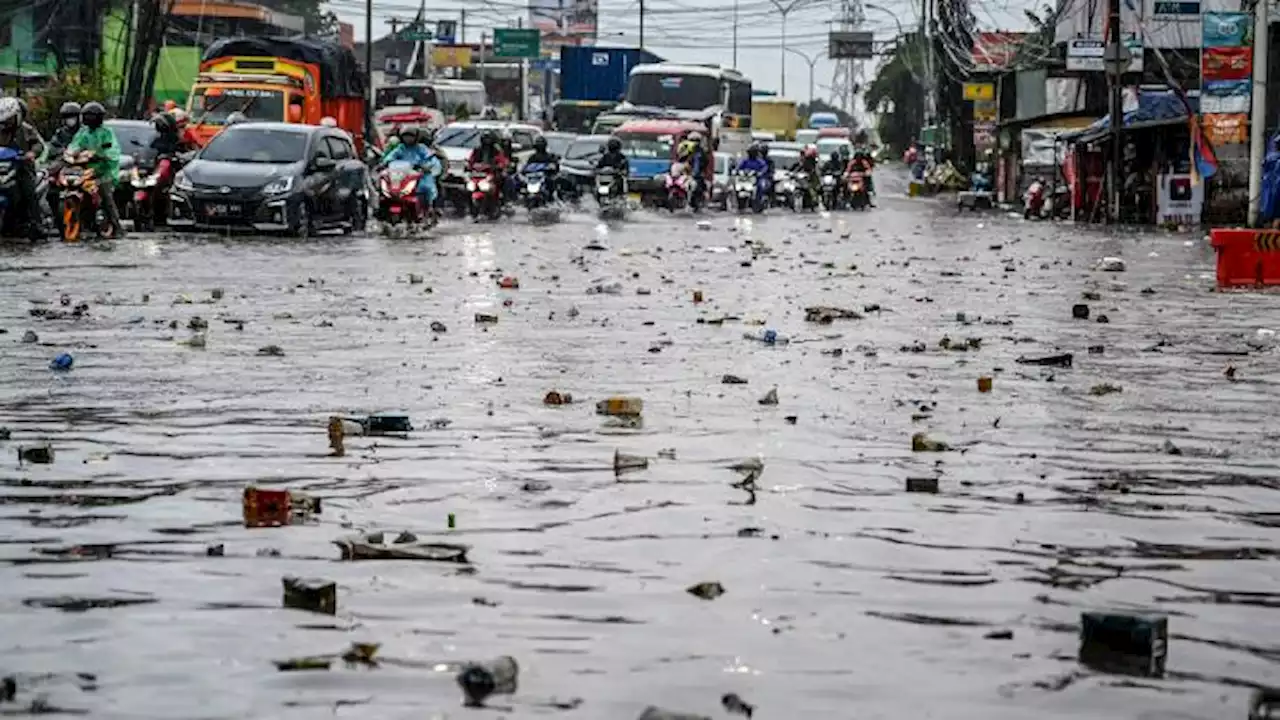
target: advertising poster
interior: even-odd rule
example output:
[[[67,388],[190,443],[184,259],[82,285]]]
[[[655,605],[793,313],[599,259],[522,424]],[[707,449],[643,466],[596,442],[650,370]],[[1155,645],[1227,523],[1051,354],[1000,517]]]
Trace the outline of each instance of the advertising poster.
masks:
[[[1201,112],[1205,114],[1232,114],[1249,112],[1251,103],[1251,80],[1211,80],[1205,81],[1201,90],[1200,103]]]
[[[1203,194],[1203,183],[1193,182],[1191,176],[1186,174],[1161,174],[1158,178],[1157,225],[1195,225],[1200,222],[1204,199]]]
[[[1206,137],[1214,147],[1236,144],[1245,144],[1249,142],[1249,117],[1247,113],[1237,113],[1233,114],[1204,114],[1203,119],[1203,129]]]
[[[1202,23],[1202,46],[1206,48],[1231,48],[1251,46],[1253,20],[1250,14],[1241,12],[1204,12]]]
[[[596,36],[598,19],[598,0],[529,0],[529,20],[531,27],[539,29],[542,33],[541,46],[544,52],[566,45],[586,45],[593,44]]]
[[[1202,79],[1207,80],[1249,80],[1252,72],[1252,47],[1203,47],[1202,52]]]

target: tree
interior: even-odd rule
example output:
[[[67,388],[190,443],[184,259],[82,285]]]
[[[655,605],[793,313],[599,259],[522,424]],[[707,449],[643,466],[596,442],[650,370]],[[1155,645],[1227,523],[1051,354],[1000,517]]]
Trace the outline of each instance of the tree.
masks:
[[[919,136],[924,120],[924,88],[918,76],[923,70],[924,46],[917,33],[900,36],[888,61],[881,66],[872,82],[868,85],[864,97],[867,109],[879,112],[878,130],[881,142],[898,151],[903,151]],[[886,111],[891,106],[892,112]]]

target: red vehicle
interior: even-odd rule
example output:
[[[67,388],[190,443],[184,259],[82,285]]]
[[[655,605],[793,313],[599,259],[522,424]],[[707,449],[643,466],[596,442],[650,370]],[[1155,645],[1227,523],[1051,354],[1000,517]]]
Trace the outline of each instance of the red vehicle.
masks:
[[[86,221],[93,227],[97,228],[99,236],[109,239],[113,234],[112,227],[105,219],[99,220],[99,211],[101,207],[100,185],[94,171],[86,166],[95,156],[90,150],[74,153],[68,151],[64,156],[63,164],[56,180],[61,189],[63,224],[63,241],[68,242],[77,242],[81,239]]]
[[[820,129],[818,135],[818,139],[833,138],[852,139],[852,133],[848,128],[838,127],[830,127]]]
[[[153,231],[158,224],[164,224],[168,217],[168,190],[177,172],[185,162],[185,157],[177,157],[164,155],[157,158],[155,170],[148,174],[140,173],[135,166],[131,180],[134,191],[132,200],[135,228],[141,232]]]
[[[377,214],[380,221],[390,225],[427,223],[428,227],[435,224],[435,214],[432,208],[424,207],[421,196],[418,192],[418,185],[423,175],[408,162],[394,162],[382,171],[378,180],[379,198]]]
[[[847,192],[851,209],[858,210],[866,209],[870,203],[869,195],[865,180],[865,174],[857,170],[847,173]]]
[[[494,168],[486,165],[475,165],[469,172],[467,184],[467,190],[470,195],[470,215],[477,220],[482,216],[491,220],[495,220],[500,216],[502,208],[502,184],[498,174]]]

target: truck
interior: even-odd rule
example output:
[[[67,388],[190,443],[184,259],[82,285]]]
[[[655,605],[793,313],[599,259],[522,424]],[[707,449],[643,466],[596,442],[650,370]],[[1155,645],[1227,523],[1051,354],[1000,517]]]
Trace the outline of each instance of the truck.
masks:
[[[775,97],[754,97],[752,101],[752,113],[751,126],[753,131],[773,133],[778,140],[794,141],[796,131],[799,127],[799,119],[796,101],[787,99]]]
[[[642,49],[592,46],[562,46],[560,58],[560,98],[552,104],[552,125],[554,129],[581,133],[590,132],[596,118],[612,109],[626,93],[630,70],[637,65],[662,62],[662,58]]]
[[[364,152],[367,98],[365,78],[352,50],[336,42],[313,38],[235,37],[217,40],[205,51],[187,105],[192,136],[201,147],[220,132],[231,114],[239,111],[247,120],[318,124],[328,116],[352,136],[359,151]]]

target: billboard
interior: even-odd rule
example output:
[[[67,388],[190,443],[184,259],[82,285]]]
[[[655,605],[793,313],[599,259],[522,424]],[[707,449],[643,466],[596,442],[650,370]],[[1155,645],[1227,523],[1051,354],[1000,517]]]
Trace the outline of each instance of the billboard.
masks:
[[[585,45],[594,44],[597,32],[598,14],[598,0],[529,0],[529,25],[541,31],[542,35],[541,45],[544,52],[566,45]]]

